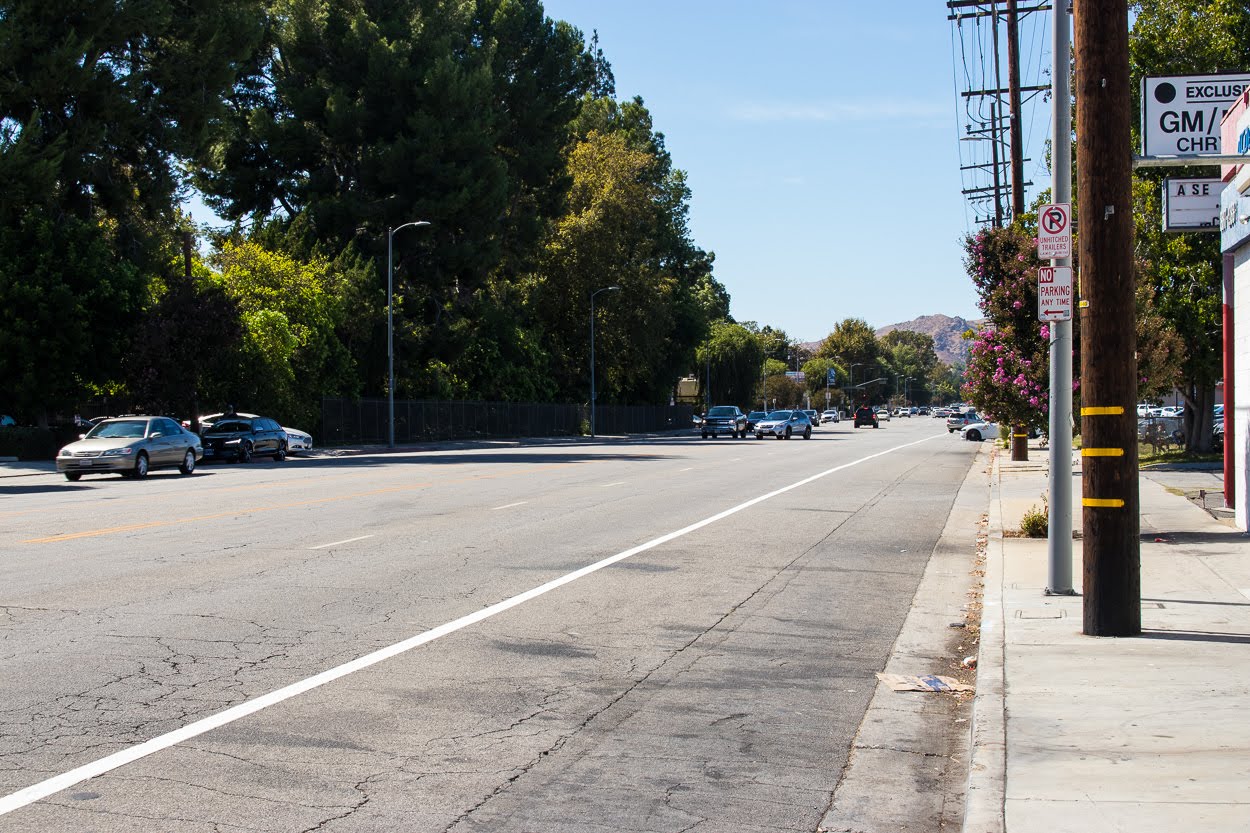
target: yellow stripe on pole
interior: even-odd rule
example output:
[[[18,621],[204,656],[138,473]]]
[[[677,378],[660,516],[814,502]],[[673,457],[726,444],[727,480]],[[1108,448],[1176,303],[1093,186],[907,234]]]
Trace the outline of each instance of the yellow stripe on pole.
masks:
[[[1109,508],[1122,508],[1125,504],[1124,500],[1120,499],[1092,498],[1082,498],[1082,505],[1086,507]]]
[[[1126,411],[1122,406],[1090,406],[1081,408],[1081,412],[1082,416],[1098,416],[1121,415]]]
[[[1092,448],[1082,448],[1081,453],[1082,457],[1120,457],[1124,455],[1124,449],[1116,448]]]

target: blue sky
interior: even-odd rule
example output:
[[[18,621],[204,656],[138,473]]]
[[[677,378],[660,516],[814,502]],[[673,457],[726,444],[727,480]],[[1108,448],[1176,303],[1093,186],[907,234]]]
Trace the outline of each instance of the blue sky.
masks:
[[[691,227],[697,245],[716,254],[715,275],[730,291],[732,316],[781,328],[795,341],[819,341],[843,318],[858,317],[877,327],[930,314],[980,318],[972,285],[962,270],[960,239],[976,222],[962,195],[960,137],[966,118],[955,90],[968,88],[952,59],[972,50],[974,24],[967,24],[964,48],[954,39],[943,0],[896,0],[890,3],[813,0],[543,0],[548,16],[572,22],[588,37],[594,29],[615,76],[618,99],[642,96],[678,167],[687,171],[692,192]],[[1037,25],[1022,31],[1022,63],[1049,65],[1049,16],[1037,15]],[[1041,140],[1049,129],[1048,105],[1042,105],[1040,119],[1025,119],[1036,140],[1025,144],[1029,156],[1042,160]],[[1026,164],[1029,197],[1049,183],[1044,168],[1036,161]],[[1024,67],[1024,83],[1040,83],[1035,68]]]

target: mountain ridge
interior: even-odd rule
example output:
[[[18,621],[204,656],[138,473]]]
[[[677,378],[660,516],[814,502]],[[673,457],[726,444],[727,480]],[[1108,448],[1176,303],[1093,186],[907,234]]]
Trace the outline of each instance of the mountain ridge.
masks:
[[[874,332],[878,339],[895,330],[919,332],[929,335],[934,338],[935,352],[939,360],[948,365],[965,364],[971,342],[962,338],[967,330],[978,330],[984,325],[985,319],[968,320],[961,317],[941,314],[919,316],[909,321],[890,324],[877,328]],[[800,343],[800,345],[814,355],[824,340],[819,341]]]

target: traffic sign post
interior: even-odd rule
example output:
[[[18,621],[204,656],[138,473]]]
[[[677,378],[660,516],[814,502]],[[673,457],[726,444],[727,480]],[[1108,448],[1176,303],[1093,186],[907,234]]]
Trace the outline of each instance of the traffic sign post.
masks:
[[[1062,203],[1040,206],[1038,216],[1038,259],[1059,259],[1071,257],[1071,203]]]
[[[1072,268],[1059,266],[1051,267],[1042,266],[1038,271],[1038,317],[1040,321],[1068,321],[1072,319]]]

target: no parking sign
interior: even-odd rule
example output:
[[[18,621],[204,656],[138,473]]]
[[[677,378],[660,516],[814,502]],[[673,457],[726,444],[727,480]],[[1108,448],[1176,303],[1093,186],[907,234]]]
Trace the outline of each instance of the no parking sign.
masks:
[[[1040,206],[1038,217],[1038,258],[1043,259],[1059,259],[1071,257],[1071,205],[1067,203]]]

